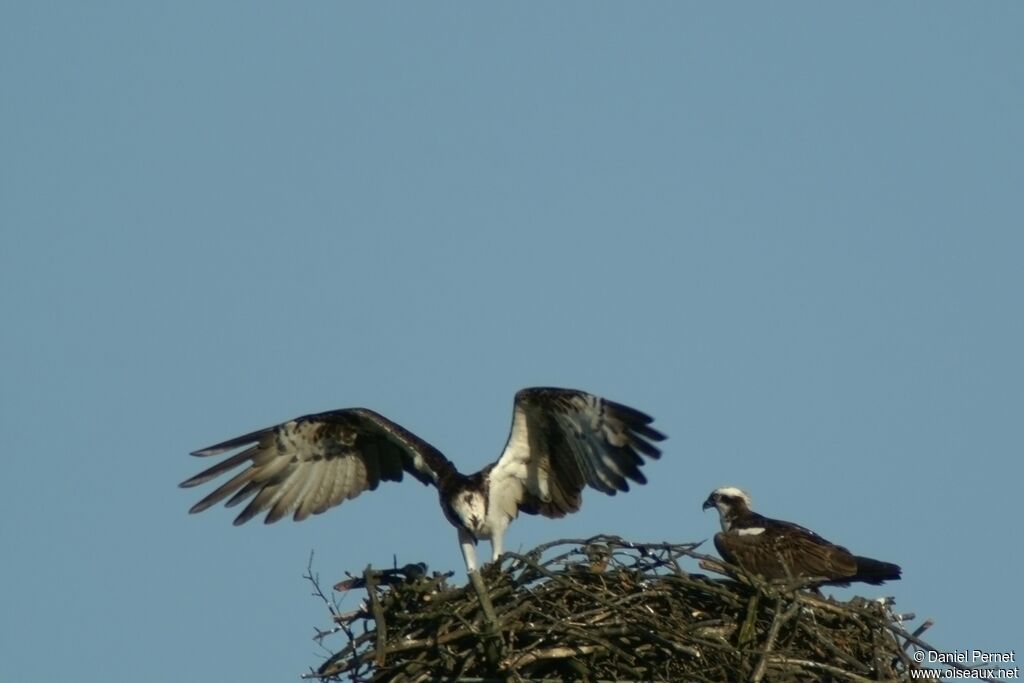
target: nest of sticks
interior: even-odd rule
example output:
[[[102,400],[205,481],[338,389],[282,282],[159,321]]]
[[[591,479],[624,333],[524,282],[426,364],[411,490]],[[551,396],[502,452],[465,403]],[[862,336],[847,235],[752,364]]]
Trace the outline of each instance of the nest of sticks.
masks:
[[[465,585],[449,584],[452,572],[427,574],[424,564],[378,571],[371,568],[336,585],[334,597],[328,599],[311,570],[307,577],[330,608],[333,627],[318,631],[316,639],[345,638],[341,647],[305,677],[325,681],[755,681],[885,681],[910,679],[915,649],[933,649],[919,638],[930,622],[911,633],[904,627],[915,616],[894,614],[890,600],[835,602],[797,585],[768,584],[694,550],[698,544],[632,543],[616,537],[601,536],[590,539],[553,541],[524,554],[508,553]],[[338,596],[355,593],[366,595],[357,609],[342,612]],[[682,564],[694,565],[716,575],[687,572]]]

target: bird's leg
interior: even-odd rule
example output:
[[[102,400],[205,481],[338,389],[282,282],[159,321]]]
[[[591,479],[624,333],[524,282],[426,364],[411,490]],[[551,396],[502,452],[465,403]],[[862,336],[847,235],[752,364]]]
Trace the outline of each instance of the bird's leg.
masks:
[[[500,558],[503,552],[503,534],[500,530],[495,530],[492,535],[491,539],[492,553],[492,562],[497,562]]]
[[[471,573],[476,572],[478,568],[476,553],[476,540],[466,529],[458,528],[458,536],[467,571]]]

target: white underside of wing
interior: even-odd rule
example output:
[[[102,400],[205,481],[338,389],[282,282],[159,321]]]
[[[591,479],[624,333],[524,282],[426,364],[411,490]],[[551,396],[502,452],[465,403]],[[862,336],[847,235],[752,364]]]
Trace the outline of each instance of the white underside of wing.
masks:
[[[317,481],[315,491],[310,492],[321,503],[314,507],[304,505],[303,508],[314,514],[326,511],[325,501],[335,500],[343,494],[348,472],[351,468],[351,463],[339,463],[325,467],[321,478]]]
[[[295,479],[295,485],[292,502],[286,506],[286,514],[301,509],[300,516],[304,517],[312,513],[322,499],[327,484],[326,478],[330,476],[330,469],[323,460],[303,463],[299,466],[303,473],[301,477],[296,472]]]
[[[551,500],[549,473],[537,465],[537,460],[540,456],[531,445],[529,421],[525,411],[517,404],[514,409],[513,423],[508,442],[501,456],[489,474],[490,484],[490,505],[492,514],[499,513],[509,521],[516,518],[525,489],[529,491],[545,502]]]
[[[303,467],[299,467],[278,484],[265,487],[257,496],[263,496],[265,500],[265,509],[274,508],[280,502],[283,507],[293,508],[299,492],[308,480],[308,471]]]
[[[277,457],[268,463],[261,477],[270,478],[273,474],[290,466],[295,468],[280,485],[265,507],[270,508],[278,506],[283,514],[297,513],[298,520],[322,512],[343,500],[355,497],[366,488],[366,468],[361,459],[356,457],[328,458],[318,448],[312,435],[313,425],[294,422],[281,432],[278,453],[284,451],[291,453],[290,457]]]

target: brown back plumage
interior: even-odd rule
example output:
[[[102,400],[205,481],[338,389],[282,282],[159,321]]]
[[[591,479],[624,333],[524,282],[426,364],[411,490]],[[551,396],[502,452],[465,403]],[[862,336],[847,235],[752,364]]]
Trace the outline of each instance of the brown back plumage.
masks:
[[[856,572],[857,566],[853,555],[844,547],[832,544],[813,533],[793,525],[792,527],[776,526],[765,527],[765,531],[758,535],[741,534],[739,529],[718,533],[715,537],[715,545],[722,557],[729,562],[768,579],[820,578],[833,580],[852,577]]]

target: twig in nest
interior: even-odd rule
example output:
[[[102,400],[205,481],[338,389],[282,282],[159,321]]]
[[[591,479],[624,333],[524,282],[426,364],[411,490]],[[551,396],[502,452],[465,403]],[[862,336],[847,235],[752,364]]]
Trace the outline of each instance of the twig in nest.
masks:
[[[774,607],[774,616],[765,641],[763,654],[751,678],[751,683],[760,683],[765,674],[769,657],[775,645],[782,624],[794,615],[800,607],[795,603],[790,604],[787,609],[783,612],[783,601],[781,597],[776,599]]]

